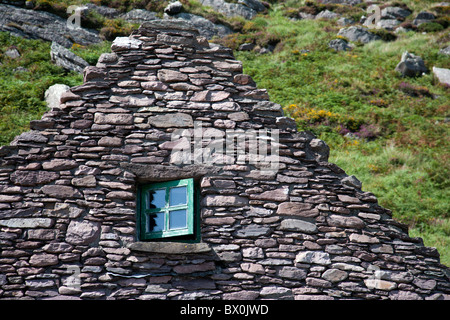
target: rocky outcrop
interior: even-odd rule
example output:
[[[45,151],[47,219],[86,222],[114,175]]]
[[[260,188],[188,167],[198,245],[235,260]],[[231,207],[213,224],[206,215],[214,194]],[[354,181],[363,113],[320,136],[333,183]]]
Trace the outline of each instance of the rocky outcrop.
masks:
[[[238,3],[230,3],[223,0],[200,0],[201,5],[212,7],[216,11],[221,13],[228,17],[240,16],[246,19],[251,19],[259,12],[266,10],[266,8],[260,1],[256,0],[243,0]]]
[[[52,42],[51,49],[50,53],[51,59],[55,64],[69,71],[73,71],[75,72],[82,73],[85,68],[90,65],[86,61],[69,50],[55,42]]]
[[[98,32],[84,28],[78,28],[74,29],[67,26],[68,21],[54,14],[46,12],[30,10],[9,5],[0,4],[0,31],[6,31],[17,36],[33,39],[40,39],[55,42],[69,49],[75,43],[82,45],[87,45],[100,42]]]
[[[415,299],[445,299],[450,293],[448,268],[440,264],[437,249],[425,247],[420,239],[408,237],[407,227],[393,220],[390,211],[378,205],[375,195],[362,190],[359,181],[328,161],[329,147],[309,132],[297,132],[295,121],[283,116],[281,105],[269,101],[267,91],[258,88],[248,75],[242,74],[242,64],[234,59],[231,50],[205,42],[196,29],[177,20],[147,22],[131,37],[118,38],[112,45],[112,52],[101,56],[97,65],[85,68],[84,83],[62,94],[59,106],[45,113],[42,119],[31,123],[31,131],[18,135],[11,145],[0,148],[0,298],[47,299]],[[193,178],[198,190],[200,243],[139,241],[136,220],[137,184]],[[242,142],[226,135],[241,132],[260,133],[264,143],[255,149],[250,138]],[[198,144],[208,151],[214,161],[182,157],[182,149],[189,153]],[[263,163],[249,156],[257,150],[265,150],[271,161]],[[218,146],[228,140],[238,147],[224,155]]]
[[[349,26],[351,27],[339,29],[338,36],[342,36],[353,42],[360,42],[364,44],[373,41],[382,39],[379,36],[374,34],[370,32],[367,28],[358,26]]]
[[[215,36],[223,37],[234,32],[228,27],[224,25],[220,24],[215,24],[203,17],[189,13],[185,13],[181,13],[175,14],[171,16],[165,15],[164,19],[176,19],[184,21],[190,24],[198,30],[200,34],[208,39],[210,39]]]

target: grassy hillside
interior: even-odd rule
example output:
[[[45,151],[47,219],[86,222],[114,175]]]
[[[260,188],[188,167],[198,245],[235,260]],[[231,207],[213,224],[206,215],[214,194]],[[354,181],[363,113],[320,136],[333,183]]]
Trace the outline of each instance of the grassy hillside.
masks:
[[[421,56],[430,70],[433,66],[450,68],[450,58],[437,52],[450,42],[449,27],[428,33],[414,32],[395,34],[380,31],[380,35],[392,41],[377,41],[364,45],[356,45],[352,51],[338,52],[328,48],[328,42],[335,38],[340,28],[336,21],[290,20],[306,2],[297,0],[273,1],[271,9],[250,21],[237,18],[229,19],[202,6],[195,0],[181,0],[186,10],[227,24],[238,32],[225,38],[212,40],[237,49],[241,44],[251,42],[258,47],[269,47],[275,50],[268,54],[235,50],[236,58],[243,61],[244,72],[252,76],[259,86],[268,90],[272,100],[284,106],[286,114],[296,119],[299,129],[312,131],[331,146],[330,160],[363,182],[363,190],[373,192],[379,199],[380,204],[392,210],[394,218],[410,225],[410,235],[424,238],[425,245],[439,248],[442,263],[450,266],[449,163],[449,89],[436,83],[431,74],[416,78],[402,78],[394,69],[405,49]],[[81,84],[82,77],[74,73],[68,73],[51,63],[49,54],[50,44],[36,40],[23,40],[0,32],[0,144],[7,144],[19,133],[28,129],[28,121],[38,119],[45,110],[44,93],[46,88],[55,83],[64,83],[70,86]],[[93,15],[88,22],[103,32],[106,41],[135,27],[120,21],[106,19]],[[91,2],[115,7],[125,11],[138,7],[161,12],[168,1],[97,1]],[[93,64],[101,53],[109,50],[110,42],[90,47],[74,46],[72,50]],[[327,9],[359,19],[362,14],[361,6],[352,7],[328,4]],[[70,1],[37,0],[37,4],[48,10],[62,14]],[[397,5],[407,5],[416,14],[423,9],[429,9],[436,1],[403,1]],[[16,46],[22,57],[11,59],[3,53],[12,46]]]

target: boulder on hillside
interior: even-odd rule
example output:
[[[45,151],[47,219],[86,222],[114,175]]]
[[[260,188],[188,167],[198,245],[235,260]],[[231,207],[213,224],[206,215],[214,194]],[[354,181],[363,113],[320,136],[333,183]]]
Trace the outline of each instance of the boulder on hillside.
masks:
[[[413,77],[420,76],[424,73],[427,73],[428,71],[422,58],[406,51],[402,55],[401,60],[395,69],[399,72],[404,76]]]
[[[365,44],[370,42],[373,41],[382,39],[379,36],[372,33],[366,28],[358,26],[351,26],[349,27],[340,29],[338,35],[342,36],[346,38],[351,41],[356,42],[358,41]]]
[[[15,47],[11,47],[7,49],[4,54],[8,57],[12,59],[16,59],[20,57],[21,55],[17,48]]]
[[[200,3],[205,6],[210,6],[216,11],[221,13],[228,17],[233,17],[240,16],[246,19],[252,19],[257,13],[265,10],[265,6],[258,0],[242,0],[238,3],[230,3],[223,0],[200,0]]]
[[[333,49],[337,51],[347,51],[352,50],[352,48],[345,40],[341,39],[333,39],[328,43],[329,48]]]
[[[74,71],[82,74],[85,67],[90,65],[83,59],[67,49],[55,42],[52,42],[50,55],[53,62],[57,65],[69,71]]]
[[[180,13],[182,11],[183,7],[182,3],[179,1],[174,1],[176,2],[172,2],[164,9],[164,13],[169,14],[167,15],[172,15]]]
[[[413,24],[417,26],[418,26],[421,24],[431,22],[431,21],[436,19],[436,17],[434,14],[424,11],[423,11],[419,13],[413,21]]]
[[[224,36],[232,33],[233,31],[228,27],[221,24],[215,24],[208,20],[203,17],[189,13],[183,13],[179,13],[171,16],[166,14],[164,15],[164,19],[174,19],[184,21],[191,25],[199,31],[200,35],[210,39],[214,36]]]
[[[432,70],[435,77],[439,82],[440,83],[445,85],[450,86],[450,69],[434,67],[433,68]]]
[[[134,23],[141,24],[147,21],[155,20],[159,20],[155,12],[151,12],[144,9],[134,9],[120,16],[120,18],[121,18],[129,22]]]
[[[340,17],[340,14],[338,14],[328,10],[323,10],[325,11],[322,11],[314,17],[316,18],[314,19],[322,19],[329,20],[334,19]]]
[[[409,16],[412,12],[408,10],[398,7],[387,7],[381,10],[381,18],[384,19],[403,19]]]

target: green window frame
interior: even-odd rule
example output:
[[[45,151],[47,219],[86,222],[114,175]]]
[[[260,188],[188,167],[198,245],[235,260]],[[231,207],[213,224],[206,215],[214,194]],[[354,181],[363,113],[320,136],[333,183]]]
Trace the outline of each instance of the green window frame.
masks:
[[[159,239],[163,240],[170,238],[177,237],[182,240],[187,240],[194,239],[196,231],[195,225],[196,215],[195,217],[196,205],[194,190],[194,183],[193,179],[184,179],[180,180],[148,184],[140,186],[139,191],[139,200],[137,208],[138,236],[139,240],[155,240]]]

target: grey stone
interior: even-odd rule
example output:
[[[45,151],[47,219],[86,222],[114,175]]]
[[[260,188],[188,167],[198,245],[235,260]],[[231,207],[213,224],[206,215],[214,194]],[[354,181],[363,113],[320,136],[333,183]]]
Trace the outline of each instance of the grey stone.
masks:
[[[245,44],[241,44],[238,49],[240,51],[250,51],[254,49],[255,48],[255,44],[251,43],[243,43]]]
[[[83,73],[84,69],[90,65],[80,57],[70,51],[62,46],[55,42],[52,42],[51,49],[50,53],[51,59],[56,65],[61,67],[69,71],[73,71],[79,73]]]
[[[341,180],[344,185],[352,187],[360,190],[362,187],[362,183],[353,175],[345,177]]]
[[[250,195],[250,199],[266,200],[279,201],[285,201],[289,199],[288,192],[289,192],[288,188],[280,188],[278,189],[266,191],[260,194],[255,194]]]
[[[78,166],[77,162],[73,160],[59,159],[53,159],[55,160],[48,161],[43,163],[42,165],[44,170],[50,170],[54,171],[69,170],[78,167]]]
[[[12,228],[50,228],[53,224],[53,220],[48,218],[11,218],[13,219],[1,220],[0,221],[0,226]]]
[[[352,48],[348,43],[348,42],[342,39],[334,39],[329,42],[328,46],[336,51],[347,51],[352,50]]]
[[[399,72],[402,76],[413,77],[420,76],[424,73],[429,72],[424,62],[421,57],[405,51],[402,55],[401,60],[396,67],[395,70]]]
[[[351,41],[356,42],[358,41],[364,44],[368,43],[372,41],[378,40],[382,39],[379,36],[372,33],[365,28],[364,27],[356,26],[351,26],[347,28],[342,28],[337,34],[346,38]]]
[[[178,112],[179,113],[171,113],[159,115],[154,115],[156,116],[149,117],[148,123],[152,126],[159,128],[168,128],[173,127],[177,128],[188,127],[193,127],[194,125],[192,116],[186,113],[182,113]]]
[[[381,10],[381,18],[384,19],[391,19],[404,18],[408,17],[411,13],[411,11],[398,7],[387,7]]]
[[[52,197],[65,199],[70,198],[81,198],[81,196],[80,192],[72,187],[68,186],[56,185],[47,185],[43,187],[42,186],[41,191],[47,195]]]
[[[14,145],[18,143],[16,142],[27,142],[42,143],[46,143],[49,139],[37,131],[29,131],[21,134],[17,137],[14,140],[10,145]]]
[[[224,0],[200,0],[200,3],[205,6],[211,6],[214,10],[219,12],[223,14],[228,17],[233,17],[240,16],[246,19],[251,19],[260,11],[262,11],[266,8],[257,0],[243,0],[242,4],[238,3],[229,3]]]
[[[387,30],[392,31],[402,22],[396,19],[381,19],[383,20],[379,20],[376,25],[378,27],[383,28]]]
[[[330,255],[327,253],[319,251],[303,251],[305,252],[300,252],[296,257],[295,262],[301,263],[316,264],[323,265],[327,265],[331,264],[331,262]]]
[[[356,22],[354,20],[350,18],[343,17],[339,19],[338,18],[337,23],[341,26],[345,26],[350,25]]]
[[[59,178],[59,174],[55,172],[41,171],[43,170],[37,171],[23,171],[19,170],[12,173],[10,177],[11,180],[14,184],[22,186],[34,186],[49,183]]]
[[[310,146],[313,151],[314,151],[316,155],[316,159],[319,161],[327,161],[329,156],[330,149],[328,145],[323,141],[319,139],[312,139],[310,142]]]
[[[139,49],[142,43],[143,42],[137,39],[126,37],[117,37],[113,42],[111,48],[112,51],[117,52],[127,50]]]
[[[243,227],[235,232],[235,236],[242,238],[255,238],[263,236],[267,236],[270,232],[272,230],[268,227],[257,225],[250,225]]]
[[[59,108],[60,104],[61,95],[65,92],[69,90],[70,88],[69,86],[62,84],[57,84],[50,86],[45,92],[44,96],[47,103],[47,107],[51,109],[54,108]]]
[[[37,267],[41,267],[50,266],[58,264],[58,258],[56,255],[52,254],[42,253],[38,253],[40,254],[35,254],[31,256],[29,262],[31,266]]]
[[[305,279],[307,274],[305,270],[303,269],[298,268],[294,267],[284,266],[278,271],[278,275],[283,278],[298,280],[302,280]]]
[[[69,224],[66,235],[66,241],[71,244],[76,245],[87,245],[92,243],[99,239],[101,229],[100,228],[99,223],[95,222],[87,221],[71,221]]]
[[[348,273],[344,271],[337,269],[328,269],[323,273],[322,278],[333,283],[342,281],[348,278]]]
[[[151,12],[143,9],[133,9],[128,12],[119,16],[123,19],[129,22],[134,23],[141,24],[147,21],[155,20],[159,20],[155,12]]]
[[[285,219],[281,221],[280,230],[292,231],[296,231],[310,234],[317,233],[317,227],[315,223],[310,222],[297,219]]]
[[[408,291],[392,291],[389,296],[392,300],[423,300],[423,298],[418,294],[414,292]]]
[[[338,18],[340,15],[331,11],[327,10],[322,11],[318,14],[315,17],[316,21],[318,19],[323,19],[327,20],[334,19]]]
[[[385,281],[387,280],[373,279],[365,279],[364,282],[368,289],[375,289],[380,290],[389,291],[393,290],[397,288],[397,284],[395,282]]]
[[[413,24],[417,26],[422,25],[420,24],[431,22],[431,21],[436,19],[436,16],[432,13],[424,11],[423,11],[419,13],[418,14],[414,20],[413,19]]]
[[[174,254],[191,254],[208,253],[212,250],[210,246],[206,243],[190,243],[168,242],[134,242],[129,245],[128,248],[133,251],[139,251],[151,253]]]
[[[182,11],[183,7],[182,3],[179,1],[173,1],[175,2],[171,2],[169,5],[168,4],[164,10],[164,12],[170,15],[174,15],[179,13]]]
[[[316,216],[319,215],[319,211],[317,209],[313,209],[313,205],[309,203],[295,202],[282,202],[284,203],[280,203],[277,210],[277,214],[282,215],[296,216],[308,218],[311,218]]]
[[[39,39],[57,43],[69,49],[75,43],[85,46],[95,43],[99,43],[101,40],[97,31],[84,28],[71,28],[67,20],[56,15],[45,11],[32,10],[4,4],[0,4],[0,30],[11,33],[16,36],[32,39]]]
[[[188,80],[188,76],[185,74],[178,71],[176,71],[168,69],[163,69],[158,71],[158,79],[163,82],[183,82]]]
[[[327,218],[328,225],[337,227],[350,228],[360,229],[364,228],[365,224],[363,220],[357,217],[351,216],[332,215]]]
[[[17,49],[18,48],[12,47],[8,49],[3,53],[6,55],[6,56],[12,59],[16,59],[20,57],[21,55]]]
[[[260,296],[263,298],[267,299],[288,300],[293,300],[293,297],[292,290],[288,288],[275,286],[266,286],[268,287],[263,287],[261,291],[260,292]]]
[[[444,85],[450,86],[450,69],[434,67],[433,68],[432,70],[433,74],[439,82],[440,83]]]

